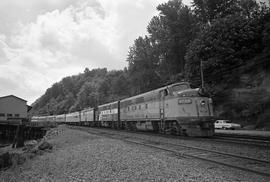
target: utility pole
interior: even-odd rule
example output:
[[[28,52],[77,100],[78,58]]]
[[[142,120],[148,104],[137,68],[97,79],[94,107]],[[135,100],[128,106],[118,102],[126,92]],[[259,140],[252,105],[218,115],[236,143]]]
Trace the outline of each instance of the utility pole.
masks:
[[[203,70],[203,66],[202,59],[200,59],[200,68],[201,78],[201,82],[202,90],[204,87],[204,81]]]

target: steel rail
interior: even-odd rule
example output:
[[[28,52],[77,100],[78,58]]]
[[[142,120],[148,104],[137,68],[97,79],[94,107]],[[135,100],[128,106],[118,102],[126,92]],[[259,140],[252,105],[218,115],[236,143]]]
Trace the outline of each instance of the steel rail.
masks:
[[[213,138],[207,140],[211,140],[216,142],[220,142],[233,143],[245,145],[250,145],[258,147],[263,147],[270,148],[270,141],[266,140],[261,140],[249,139],[237,137],[238,138],[230,137],[224,137],[226,136],[222,137],[216,136]]]
[[[126,140],[123,141],[128,141],[128,142],[140,145],[142,145],[153,148],[159,149],[161,150],[170,152],[194,158],[205,161],[214,163],[225,166],[242,170],[242,171],[246,171],[258,174],[264,176],[270,177],[270,173],[266,173],[261,171],[254,170],[244,167],[234,165],[218,161],[209,159],[207,158],[200,157],[195,155],[185,153],[181,153],[177,151],[156,146],[148,144],[146,144],[138,142]]]
[[[265,160],[254,158],[242,156],[230,153],[221,152],[214,150],[213,150],[202,148],[191,146],[180,144],[168,142],[167,143],[163,142],[164,143],[168,145],[183,147],[197,150],[209,152],[218,154],[223,155],[231,156],[232,157],[244,159],[248,160],[252,160],[258,162],[269,164],[270,164],[270,161],[266,160]],[[133,138],[146,141],[149,142],[154,142],[148,139],[144,139],[134,136],[128,138]],[[125,137],[125,135],[121,135],[117,133],[116,135],[122,136]],[[111,133],[110,135],[112,135]],[[115,135],[114,133],[113,135]]]
[[[250,138],[251,139],[246,138],[234,137],[225,137],[214,136],[210,138],[195,138],[182,136],[178,136],[159,133],[150,132],[138,131],[131,131],[121,130],[117,130],[118,132],[127,133],[133,133],[140,134],[148,136],[157,136],[167,138],[171,138],[176,139],[176,138],[184,140],[203,141],[220,142],[233,143],[237,144],[253,146],[260,147],[270,148],[270,142],[266,140],[267,141],[260,139],[261,140],[257,140]],[[102,128],[102,129],[110,131],[114,131],[113,129],[107,128]],[[95,128],[98,129],[100,128]],[[95,129],[94,127],[93,129]]]
[[[232,134],[226,133],[228,134],[224,133],[215,133],[214,136],[217,137],[231,138],[238,139],[236,138],[243,139],[247,139],[252,140],[253,138],[253,140],[270,142],[270,137],[268,136],[260,136],[256,135],[240,134],[236,134],[230,133]]]

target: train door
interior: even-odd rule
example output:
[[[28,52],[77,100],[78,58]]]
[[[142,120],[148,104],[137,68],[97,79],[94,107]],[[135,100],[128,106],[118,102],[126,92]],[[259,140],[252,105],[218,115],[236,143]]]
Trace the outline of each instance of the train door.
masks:
[[[117,104],[117,128],[120,129],[121,128],[122,130],[122,124],[120,118],[120,101],[118,101]]]
[[[168,94],[168,90],[166,89],[162,90],[161,90],[159,94],[159,104],[160,120],[160,127],[159,127],[161,131],[164,131],[165,129],[165,119],[164,121],[165,113],[165,108],[164,110],[165,102],[165,98]]]

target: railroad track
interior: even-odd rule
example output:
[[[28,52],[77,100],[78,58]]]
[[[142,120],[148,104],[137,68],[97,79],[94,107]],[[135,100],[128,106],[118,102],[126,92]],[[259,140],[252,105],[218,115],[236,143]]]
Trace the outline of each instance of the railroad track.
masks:
[[[218,142],[221,142],[232,143],[246,145],[260,147],[265,147],[270,148],[270,141],[268,140],[260,139],[250,138],[242,137],[244,138],[239,137],[227,136],[215,136],[212,138],[208,140],[210,140]]]
[[[253,158],[222,152],[207,149],[196,147],[186,145],[157,141],[150,140],[132,136],[121,135],[120,133],[110,133],[106,131],[97,131],[100,129],[90,130],[87,128],[83,128],[75,127],[81,129],[91,134],[107,137],[108,138],[120,140],[126,142],[144,146],[172,153],[178,156],[193,158],[225,166],[232,168],[238,169],[244,171],[253,173],[264,176],[270,178],[270,161]]]
[[[159,133],[150,132],[140,131],[134,131],[116,130],[120,133],[133,133],[145,135],[150,136],[157,136],[167,138],[177,139],[184,140],[202,141],[207,141],[221,143],[219,142],[236,144],[252,146],[262,148],[270,148],[270,142],[269,138],[248,137],[241,138],[241,136],[235,136],[222,135],[218,135],[208,138],[200,138],[190,137],[171,135]],[[109,128],[102,128],[102,129],[110,131],[115,131]]]
[[[253,135],[255,136],[244,134],[233,134],[219,133],[215,133],[215,136],[218,137],[228,137],[236,139],[236,138],[243,139],[247,139],[261,141],[270,141],[270,137],[264,136],[259,136]]]
[[[262,148],[270,148],[270,140],[258,139],[253,138],[249,138],[243,137],[245,138],[238,137],[220,136],[215,136],[208,138],[198,138],[192,137],[178,136],[165,134],[159,133],[134,131],[128,131],[134,133],[141,134],[149,136],[157,136],[166,138],[170,138],[183,140],[202,141],[207,141],[219,143],[223,142],[224,143],[228,143],[252,146]],[[123,131],[119,130],[122,132],[126,132],[127,131]]]
[[[221,143],[219,142],[236,144],[252,146],[261,148],[270,148],[270,142],[269,138],[255,137],[256,136],[252,137],[245,136],[243,137],[239,136],[219,135],[208,138],[200,138],[192,137],[178,136],[165,134],[159,133],[136,131],[130,131],[128,132],[132,132],[150,136],[154,135],[157,136],[168,138],[173,138],[173,139],[177,138],[181,140],[185,140],[202,141],[207,141]],[[126,132],[128,131],[123,131],[119,130],[122,132]]]

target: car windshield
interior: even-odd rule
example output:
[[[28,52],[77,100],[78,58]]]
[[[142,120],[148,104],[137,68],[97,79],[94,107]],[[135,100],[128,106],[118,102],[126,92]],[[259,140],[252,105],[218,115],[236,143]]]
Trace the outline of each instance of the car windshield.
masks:
[[[216,123],[233,123],[229,120],[217,120]]]
[[[227,123],[233,123],[229,120],[219,120],[220,122]]]

